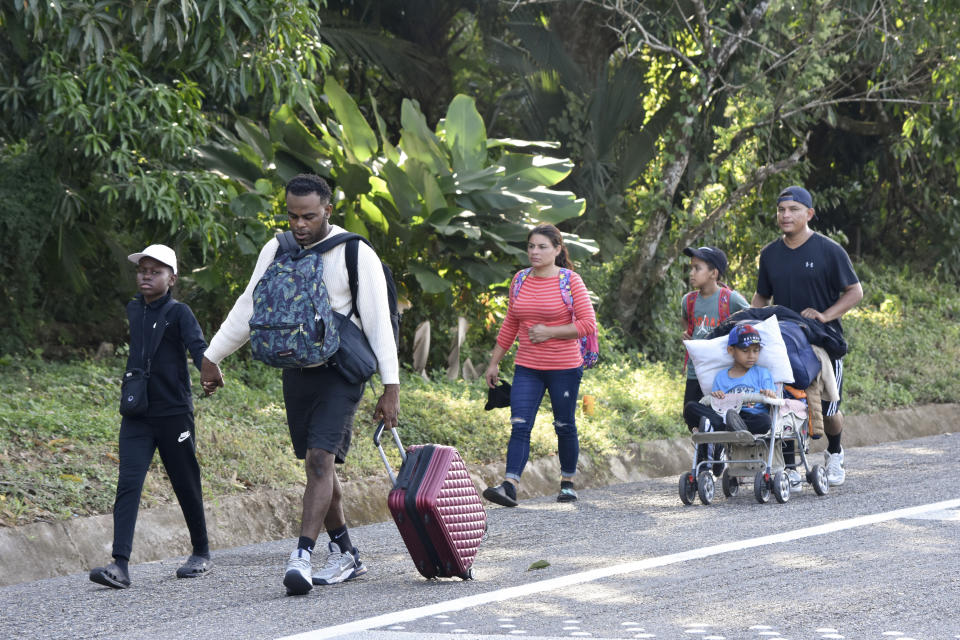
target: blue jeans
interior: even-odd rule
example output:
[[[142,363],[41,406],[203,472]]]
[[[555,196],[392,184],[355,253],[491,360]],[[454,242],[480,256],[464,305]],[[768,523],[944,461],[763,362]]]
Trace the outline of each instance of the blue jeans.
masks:
[[[538,370],[516,365],[510,395],[512,430],[507,452],[506,477],[519,481],[520,477],[529,457],[531,432],[545,391],[549,392],[554,413],[554,426],[558,439],[558,453],[562,476],[567,479],[575,475],[579,452],[579,444],[575,420],[575,413],[583,367],[561,370]]]

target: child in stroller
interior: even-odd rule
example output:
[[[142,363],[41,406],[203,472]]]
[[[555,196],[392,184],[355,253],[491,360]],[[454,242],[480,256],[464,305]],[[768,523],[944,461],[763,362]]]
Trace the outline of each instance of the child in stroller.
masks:
[[[698,366],[698,378],[702,369],[711,375],[711,392],[700,403],[688,402],[683,415],[691,428],[694,445],[702,451],[709,445],[723,444],[726,461],[695,454],[691,470],[681,475],[679,487],[680,499],[689,506],[697,494],[704,504],[709,504],[715,496],[715,483],[710,468],[727,463],[721,476],[724,496],[736,496],[745,477],[753,476],[755,498],[762,503],[768,502],[771,491],[781,504],[802,487],[803,479],[796,469],[794,452],[798,451],[806,478],[819,496],[827,493],[825,470],[819,465],[809,466],[807,459],[807,420],[806,405],[802,400],[781,398],[782,382],[792,382],[789,363],[773,362],[773,369],[779,373],[777,381],[766,367],[757,365],[762,345],[761,334],[751,324],[737,324],[724,339],[733,366],[717,371]],[[776,343],[783,344],[775,318],[772,323],[765,323],[769,337],[775,332]],[[785,350],[775,350],[769,357],[788,359]]]

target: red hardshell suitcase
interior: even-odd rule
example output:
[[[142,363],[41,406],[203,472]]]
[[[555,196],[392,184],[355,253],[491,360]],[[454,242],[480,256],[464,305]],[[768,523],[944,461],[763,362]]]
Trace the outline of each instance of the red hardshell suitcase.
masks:
[[[446,577],[459,577],[465,580],[473,578],[472,567],[478,548],[486,533],[486,514],[480,497],[457,450],[453,447],[433,444],[413,446],[404,450],[396,428],[392,429],[393,438],[403,458],[401,469],[395,478],[380,441],[384,426],[381,421],[374,435],[374,439],[394,486],[388,496],[388,506],[417,569],[425,578]]]

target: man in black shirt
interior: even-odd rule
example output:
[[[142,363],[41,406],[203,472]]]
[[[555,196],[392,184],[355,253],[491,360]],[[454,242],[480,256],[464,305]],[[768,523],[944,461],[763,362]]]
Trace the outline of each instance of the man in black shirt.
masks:
[[[789,186],[779,194],[777,204],[777,219],[783,236],[762,249],[760,256],[757,289],[752,301],[752,307],[762,307],[774,302],[833,328],[842,335],[841,317],[863,298],[863,290],[847,253],[838,243],[809,228],[808,224],[815,214],[810,193],[800,186]],[[827,478],[830,485],[841,485],[845,479],[843,452],[841,445],[842,415],[839,408],[842,397],[842,357],[832,361],[840,397],[836,402],[823,402],[824,430],[829,443],[825,454]]]

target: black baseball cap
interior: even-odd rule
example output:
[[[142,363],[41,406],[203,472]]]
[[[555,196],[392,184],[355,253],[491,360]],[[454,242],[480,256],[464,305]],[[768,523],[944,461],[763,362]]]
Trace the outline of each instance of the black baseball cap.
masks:
[[[803,205],[809,209],[813,209],[813,203],[811,194],[805,188],[795,185],[793,186],[789,186],[782,190],[777,199],[777,203],[790,200],[795,201]]]
[[[723,277],[727,270],[728,262],[724,252],[718,248],[709,246],[703,246],[698,248],[689,247],[683,250],[683,253],[688,256],[697,258],[711,265],[718,270],[718,276]]]

